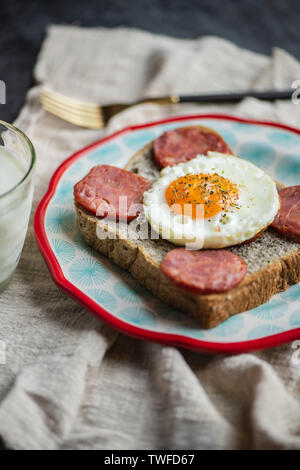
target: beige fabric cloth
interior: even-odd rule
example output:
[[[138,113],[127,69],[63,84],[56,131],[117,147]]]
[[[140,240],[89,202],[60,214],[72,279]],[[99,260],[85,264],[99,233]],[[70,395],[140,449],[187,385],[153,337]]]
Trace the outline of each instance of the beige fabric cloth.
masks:
[[[0,339],[6,343],[7,354],[6,365],[0,365],[0,434],[8,447],[16,449],[147,449],[300,448],[300,366],[291,362],[293,350],[290,344],[263,352],[231,356],[208,355],[140,341],[128,338],[92,318],[86,311],[56,288],[37,248],[31,224],[22,258],[11,286],[0,298]],[[35,69],[35,75],[38,85],[31,90],[16,124],[28,134],[36,147],[38,158],[34,210],[46,190],[50,177],[60,162],[79,148],[123,126],[186,112],[229,111],[240,116],[275,120],[300,127],[300,107],[287,102],[263,103],[249,98],[235,106],[201,106],[191,105],[163,108],[156,105],[140,105],[114,118],[104,132],[76,128],[44,112],[39,105],[40,82],[71,95],[106,103],[123,99],[134,99],[144,95],[179,91],[188,92],[290,86],[293,80],[300,78],[300,64],[283,50],[274,49],[270,58],[241,49],[227,41],[212,36],[193,40],[180,40],[127,29],[86,29],[68,26],[53,26],[49,30]]]

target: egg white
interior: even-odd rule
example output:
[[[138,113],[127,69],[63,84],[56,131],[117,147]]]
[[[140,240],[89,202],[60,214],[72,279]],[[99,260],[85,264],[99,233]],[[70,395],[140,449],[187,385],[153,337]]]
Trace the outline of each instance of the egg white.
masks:
[[[230,155],[226,155],[215,152],[209,152],[207,156],[200,155],[188,162],[165,168],[160,172],[160,177],[144,195],[143,201],[145,215],[153,229],[164,238],[177,245],[184,245],[197,248],[221,248],[239,244],[253,237],[273,222],[280,206],[279,198],[275,182],[262,170],[246,160]],[[217,174],[238,185],[239,195],[237,202],[238,207],[230,207],[227,211],[223,211],[208,219],[194,219],[186,215],[182,216],[172,212],[167,203],[165,192],[168,186],[178,178],[190,174]]]

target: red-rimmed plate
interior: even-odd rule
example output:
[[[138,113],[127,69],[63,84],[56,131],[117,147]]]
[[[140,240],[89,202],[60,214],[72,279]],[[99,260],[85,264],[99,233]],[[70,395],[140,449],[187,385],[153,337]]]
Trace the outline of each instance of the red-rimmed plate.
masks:
[[[287,185],[300,184],[300,130],[270,122],[251,121],[225,115],[189,115],[126,128],[81,150],[65,161],[57,170],[51,180],[48,191],[39,205],[35,217],[35,232],[38,245],[43,256],[57,285],[96,316],[126,334],[142,339],[209,352],[222,352],[235,353],[271,347],[300,338],[300,285],[293,286],[283,293],[275,295],[269,302],[255,309],[232,317],[214,329],[204,330],[190,317],[165,305],[142,287],[127,273],[88,247],[78,232],[73,205],[73,185],[85,175],[96,164],[110,164],[122,167],[137,150],[166,130],[184,125],[201,124],[216,129],[224,138],[235,153],[251,161]]]

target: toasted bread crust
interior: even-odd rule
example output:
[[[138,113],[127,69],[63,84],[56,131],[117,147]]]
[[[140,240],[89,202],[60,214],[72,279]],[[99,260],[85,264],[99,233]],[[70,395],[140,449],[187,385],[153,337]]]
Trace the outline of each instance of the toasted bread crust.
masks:
[[[98,238],[96,230],[98,219],[76,204],[76,210],[79,230],[88,244],[102,254],[106,256],[116,264],[130,272],[134,278],[164,302],[173,307],[192,314],[199,322],[203,328],[213,328],[230,316],[256,307],[267,301],[275,294],[285,290],[291,285],[300,281],[300,250],[294,251],[245,278],[240,285],[223,294],[200,295],[190,294],[174,286],[161,271],[159,263],[150,257],[142,247],[127,239],[122,239],[117,232],[116,239],[108,239],[102,240]]]
[[[75,202],[79,230],[88,244],[102,254],[106,256],[116,264],[129,271],[132,275],[136,279],[156,296],[170,306],[193,315],[203,328],[213,328],[230,316],[259,306],[269,300],[274,294],[286,290],[290,285],[300,282],[300,247],[292,243],[288,252],[262,267],[255,272],[250,273],[238,286],[225,293],[220,294],[200,295],[191,294],[173,285],[160,270],[160,262],[146,250],[142,242],[138,243],[134,240],[125,238],[118,232],[114,232],[115,239],[108,238],[102,239],[98,238],[99,228],[106,232],[110,230],[105,224]],[[152,141],[132,157],[125,168],[132,171],[136,164],[152,147]],[[153,174],[156,178],[160,171],[153,162]],[[157,243],[157,250],[161,249]],[[279,183],[278,187],[284,186]]]

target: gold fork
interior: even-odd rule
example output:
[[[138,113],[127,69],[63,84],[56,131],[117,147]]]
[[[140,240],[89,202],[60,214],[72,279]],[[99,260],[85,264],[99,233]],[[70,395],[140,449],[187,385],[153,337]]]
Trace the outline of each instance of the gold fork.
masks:
[[[116,104],[103,106],[93,103],[86,103],[49,90],[42,90],[41,95],[41,102],[44,109],[56,116],[66,121],[79,126],[94,129],[99,129],[106,126],[111,117],[124,110],[136,104],[149,103],[154,103],[164,105],[168,104],[189,103],[195,102],[202,103],[221,103],[236,102],[247,97],[252,97],[265,100],[286,99],[291,99],[293,89],[278,91],[274,90],[268,91],[252,91],[233,93],[205,94],[197,95],[173,95],[161,97],[145,98],[134,103],[126,104]]]
[[[98,129],[106,126],[111,117],[128,108],[136,104],[150,102],[160,104],[176,104],[180,99],[174,95],[168,97],[152,98],[142,100],[129,104],[118,104],[102,106],[92,103],[86,103],[66,96],[59,93],[47,90],[43,90],[41,93],[41,102],[44,109],[58,117],[73,124],[83,127],[94,129]]]

